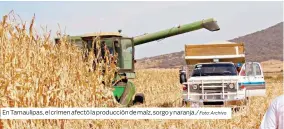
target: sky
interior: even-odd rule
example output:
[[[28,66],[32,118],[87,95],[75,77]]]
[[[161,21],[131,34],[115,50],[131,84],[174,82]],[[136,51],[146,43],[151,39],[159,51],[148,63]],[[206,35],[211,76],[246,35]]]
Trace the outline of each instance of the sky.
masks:
[[[183,1],[177,2],[172,1],[162,2],[133,2],[129,1],[119,2],[112,2],[108,1],[102,2],[97,1],[79,2],[14,2],[6,2],[0,1],[0,15],[2,16],[7,14],[12,10],[21,17],[22,21],[30,22],[34,13],[36,17],[35,27],[46,26],[51,31],[53,36],[59,30],[58,23],[61,29],[70,35],[80,35],[86,33],[103,31],[108,32],[117,32],[120,28],[123,34],[132,37],[146,33],[150,33],[174,27],[175,26],[194,22],[209,18],[215,18],[221,30],[213,32],[203,29],[163,39],[164,40],[150,42],[146,44],[139,45],[135,47],[135,58],[137,59],[182,51],[185,44],[194,44],[228,40],[264,29],[283,21],[283,2],[280,1],[276,2],[247,2],[243,1],[231,2],[204,2]]]

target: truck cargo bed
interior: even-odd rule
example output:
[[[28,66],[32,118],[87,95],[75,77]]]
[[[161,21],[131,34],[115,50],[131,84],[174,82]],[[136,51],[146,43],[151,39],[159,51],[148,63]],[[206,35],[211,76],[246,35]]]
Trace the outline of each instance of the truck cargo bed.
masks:
[[[227,62],[240,63],[244,63],[245,61],[245,55],[244,44],[242,43],[222,42],[218,43],[201,44],[195,45],[185,45],[185,58],[187,65],[193,65],[197,63],[213,62],[214,59],[219,59],[219,62]]]

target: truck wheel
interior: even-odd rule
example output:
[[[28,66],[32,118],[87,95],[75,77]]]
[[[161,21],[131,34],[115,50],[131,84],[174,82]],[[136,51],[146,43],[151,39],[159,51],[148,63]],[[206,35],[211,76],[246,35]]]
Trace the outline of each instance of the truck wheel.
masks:
[[[201,107],[199,103],[189,102],[190,107],[193,108],[200,108]]]
[[[134,97],[133,103],[134,105],[139,104],[143,104],[144,102],[144,94],[142,93],[138,93],[135,95],[135,99]]]
[[[180,82],[181,84],[185,82],[186,82],[186,75],[184,73],[180,73]]]
[[[183,100],[182,101],[182,107],[184,107],[188,106],[188,102]]]

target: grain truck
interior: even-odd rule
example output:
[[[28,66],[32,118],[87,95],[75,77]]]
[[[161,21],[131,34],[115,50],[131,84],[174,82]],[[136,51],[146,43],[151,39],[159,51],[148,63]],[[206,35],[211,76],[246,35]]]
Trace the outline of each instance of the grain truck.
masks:
[[[249,98],[253,96],[264,96],[266,90],[264,77],[262,68],[259,62],[245,62],[245,48],[243,43],[238,43],[230,42],[224,41],[226,42],[219,42],[204,44],[195,44],[185,45],[185,56],[186,66],[183,66],[180,70],[180,82],[183,86],[183,104],[188,104],[194,107],[198,106],[211,105],[230,105],[241,106],[247,103]]]
[[[140,103],[144,103],[144,96],[142,93],[136,94],[135,85],[130,81],[135,78],[135,71],[134,64],[135,60],[134,55],[134,46],[135,46],[166,38],[177,35],[201,29],[206,29],[210,31],[217,31],[220,29],[216,21],[212,18],[203,20],[191,23],[174,27],[164,30],[159,31],[154,33],[146,34],[134,37],[129,37],[121,34],[121,30],[117,32],[109,32],[91,33],[82,35],[78,36],[70,36],[69,39],[71,41],[75,41],[76,44],[81,42],[86,45],[80,45],[82,46],[86,46],[87,49],[90,50],[90,48],[97,47],[93,43],[99,36],[101,44],[105,44],[113,54],[113,52],[118,54],[117,67],[119,67],[119,70],[114,79],[114,89],[113,94],[117,101],[122,105],[130,105],[136,102]],[[55,39],[56,43],[60,43],[60,39]]]

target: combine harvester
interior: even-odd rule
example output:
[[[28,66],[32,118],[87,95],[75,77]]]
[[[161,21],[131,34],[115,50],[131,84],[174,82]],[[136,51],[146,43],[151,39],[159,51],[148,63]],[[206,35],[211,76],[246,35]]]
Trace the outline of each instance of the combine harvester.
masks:
[[[194,45],[185,45],[185,59],[187,66],[182,67],[180,71],[180,83],[183,84],[183,105],[188,104],[193,107],[196,107],[208,105],[213,106],[217,105],[228,106],[243,106],[247,105],[249,97],[256,96],[265,96],[265,92],[266,90],[264,77],[261,65],[257,62],[245,62],[245,48],[243,43],[223,42],[218,43],[214,43]]]
[[[107,33],[97,33],[87,34],[80,36],[69,36],[69,41],[75,41],[75,44],[83,48],[87,45],[87,49],[93,48],[92,43],[98,37],[100,38],[100,42],[105,44],[111,52],[114,52],[118,54],[117,68],[119,66],[119,70],[114,80],[114,88],[113,94],[116,99],[121,105],[128,106],[136,103],[134,102],[143,103],[144,101],[144,94],[135,94],[136,90],[134,84],[130,80],[135,78],[134,63],[135,62],[134,55],[134,46],[143,44],[173,36],[189,32],[194,31],[205,28],[210,31],[218,31],[219,27],[214,19],[210,17],[210,19],[203,20],[188,24],[182,25],[168,29],[149,34],[145,34],[140,36],[134,37],[130,37],[124,36],[120,34],[121,31],[117,32]],[[56,38],[55,41],[56,43],[60,42],[60,39]]]

